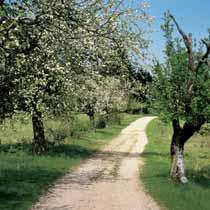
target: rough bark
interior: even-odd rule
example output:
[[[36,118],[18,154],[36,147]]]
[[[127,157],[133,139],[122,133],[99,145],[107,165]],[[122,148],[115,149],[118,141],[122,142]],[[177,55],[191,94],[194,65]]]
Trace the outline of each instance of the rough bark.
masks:
[[[193,48],[192,44],[193,46],[192,36],[191,34],[187,35],[185,33],[181,28],[173,15],[170,15],[177,28],[178,31],[182,37],[186,48],[187,48],[188,56],[188,69],[192,71],[193,72],[195,72],[194,58],[193,53]]]
[[[183,126],[182,128],[180,125],[179,120],[175,119],[172,121],[173,127],[173,134],[171,144],[171,159],[172,161],[171,166],[171,170],[170,174],[171,178],[180,182],[184,184],[188,182],[186,175],[185,169],[184,158],[184,146],[187,141],[191,138],[196,131],[200,130],[201,126],[205,123],[205,119],[201,118],[202,119],[196,119],[195,121],[191,122],[186,122]]]
[[[172,123],[173,125],[173,134],[171,144],[171,170],[170,175],[172,179],[180,181],[182,183],[187,183],[188,180],[187,180],[185,172],[184,157],[184,146],[185,142],[182,135],[183,135],[181,126],[180,125],[179,120],[175,119],[174,119]]]
[[[178,135],[174,135],[172,139],[171,150],[171,170],[170,174],[171,178],[180,182],[184,184],[188,182],[188,180],[186,176],[184,160],[184,144],[180,142],[181,137]]]
[[[208,62],[208,58],[210,54],[210,42],[208,42],[205,40],[201,40],[202,42],[206,47],[206,52],[202,55],[200,60],[196,61],[195,58],[193,51],[193,41],[192,36],[191,34],[187,35],[185,33],[181,28],[173,15],[170,14],[171,19],[172,19],[175,24],[178,31],[182,37],[183,40],[186,48],[187,49],[188,59],[188,68],[193,74],[195,77],[199,72],[199,71],[203,64],[209,65]],[[190,79],[188,84],[187,91],[187,92],[189,96],[188,102],[189,100],[190,102],[193,91],[195,85],[191,79]]]
[[[42,117],[42,113],[38,111],[33,111],[32,116],[33,134],[34,134],[33,143],[33,152],[36,154],[42,154],[46,152],[47,148],[47,143],[45,137],[44,127]]]

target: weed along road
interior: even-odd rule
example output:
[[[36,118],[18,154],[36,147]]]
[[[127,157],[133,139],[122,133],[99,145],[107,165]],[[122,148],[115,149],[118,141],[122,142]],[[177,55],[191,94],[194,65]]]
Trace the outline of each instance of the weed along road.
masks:
[[[56,182],[54,186],[50,189],[48,193],[42,197],[38,203],[31,210],[156,210],[160,209],[156,203],[152,199],[144,190],[142,183],[139,180],[139,172],[143,163],[140,156],[147,142],[147,138],[145,132],[146,125],[155,117],[143,117],[130,124],[127,128],[124,129],[118,137],[114,139],[111,143],[93,157],[86,161],[72,172],[67,174]]]

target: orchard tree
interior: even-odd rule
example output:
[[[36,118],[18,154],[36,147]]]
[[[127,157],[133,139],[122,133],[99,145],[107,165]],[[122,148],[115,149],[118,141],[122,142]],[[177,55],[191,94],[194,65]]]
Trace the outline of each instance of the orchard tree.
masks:
[[[95,128],[95,115],[97,114],[103,116],[107,116],[114,113],[118,113],[122,112],[126,109],[128,100],[129,89],[129,85],[123,83],[119,79],[109,76],[105,77],[99,74],[97,76],[96,74],[85,78],[82,78],[83,82],[81,82],[80,91],[78,95],[79,106],[79,110],[88,115],[91,123],[91,128]]]
[[[135,65],[132,65],[130,70],[129,75],[131,82],[130,101],[134,100],[140,103],[150,103],[149,98],[150,87],[152,82],[152,74],[147,70],[138,64],[133,64]]]
[[[130,83],[125,81],[121,81],[120,79],[108,76],[109,77],[104,78],[104,94],[103,92],[104,100],[104,108],[105,114],[109,115],[115,113],[120,113],[126,110],[127,106],[129,93],[130,89]]]
[[[0,117],[3,119],[19,111],[23,111],[31,114],[34,133],[33,145],[35,153],[42,153],[46,151],[47,145],[44,132],[43,117],[46,113],[58,113],[63,110],[72,110],[67,106],[73,106],[67,99],[74,92],[78,93],[80,88],[78,82],[86,74],[90,75],[105,72],[111,69],[122,71],[123,51],[126,50],[131,58],[133,53],[138,52],[143,57],[144,50],[147,46],[147,42],[144,38],[143,34],[143,30],[138,27],[137,21],[146,22],[150,22],[151,18],[143,11],[147,4],[143,4],[142,7],[137,10],[133,8],[126,8],[122,0],[115,1],[111,0],[105,1],[101,0],[79,1],[74,0],[70,1],[61,0],[61,1],[40,0],[30,1],[1,1],[0,6],[0,72],[1,100]]]
[[[52,107],[58,100],[57,100],[62,92],[62,89],[65,78],[65,65],[60,61],[59,56],[62,44],[62,34],[55,29],[54,23],[57,20],[52,20],[53,16],[50,12],[45,10],[51,8],[43,4],[36,2],[17,2],[9,3],[4,5],[5,19],[1,25],[2,31],[1,54],[3,58],[2,61],[2,70],[5,74],[2,72],[2,77],[5,82],[3,86],[6,90],[6,95],[3,99],[10,102],[11,106],[10,113],[21,111],[31,113],[34,137],[33,140],[33,149],[35,153],[42,153],[46,151],[47,145],[45,138],[43,120],[43,113]],[[8,78],[7,73],[10,77]]]
[[[210,121],[210,68],[209,64],[210,44],[210,39],[208,38],[201,40],[206,49],[196,47],[196,41],[193,41],[192,34],[187,35],[181,28],[174,17],[169,12],[165,14],[164,21],[162,28],[165,34],[166,42],[166,47],[165,51],[166,59],[166,64],[156,64],[155,69],[154,93],[156,100],[156,108],[160,113],[161,117],[172,122],[173,130],[173,134],[171,142],[171,155],[172,161],[170,177],[183,183],[186,183],[187,181],[184,163],[184,147],[187,141],[193,136],[195,132],[199,131],[203,124]],[[182,38],[174,38],[174,25]]]
[[[103,77],[100,75],[93,74],[93,75],[86,76],[88,75],[82,77],[80,83],[80,91],[78,95],[78,100],[79,110],[84,113],[87,114],[90,120],[90,127],[93,129],[95,129],[95,116],[96,114],[100,114],[103,112],[104,104],[104,97],[103,93],[104,84]]]

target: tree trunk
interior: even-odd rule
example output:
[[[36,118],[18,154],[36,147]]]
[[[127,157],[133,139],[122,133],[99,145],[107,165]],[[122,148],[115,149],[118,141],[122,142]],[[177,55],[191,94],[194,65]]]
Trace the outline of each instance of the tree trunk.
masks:
[[[174,135],[172,140],[171,149],[171,170],[170,175],[172,179],[177,180],[182,183],[184,184],[188,182],[186,175],[185,169],[184,158],[184,143],[181,143],[180,140],[181,139],[180,136],[176,136]]]
[[[47,143],[45,137],[44,127],[42,119],[42,113],[36,110],[34,112],[33,110],[32,116],[33,134],[34,134],[33,143],[33,152],[36,154],[41,154],[46,152],[47,148]]]
[[[195,132],[200,130],[201,126],[205,123],[205,119],[201,118],[199,120],[199,118],[194,121],[190,122],[185,122],[183,126],[184,127],[181,127],[178,119],[174,119],[172,122],[173,126],[173,135],[171,145],[171,160],[172,158],[171,166],[171,170],[170,175],[172,179],[177,180],[184,184],[188,182],[186,175],[185,169],[184,158],[184,146],[187,141],[192,137]]]
[[[174,119],[172,122],[173,128],[173,134],[171,144],[171,169],[170,174],[171,178],[180,182],[183,183],[183,184],[188,182],[185,172],[184,155],[184,145],[188,138],[183,138],[183,131],[184,131],[181,127],[178,119]],[[184,136],[186,137],[185,134]]]
[[[92,115],[89,115],[90,123],[90,128],[94,130],[95,130],[95,118],[94,114],[90,114]]]

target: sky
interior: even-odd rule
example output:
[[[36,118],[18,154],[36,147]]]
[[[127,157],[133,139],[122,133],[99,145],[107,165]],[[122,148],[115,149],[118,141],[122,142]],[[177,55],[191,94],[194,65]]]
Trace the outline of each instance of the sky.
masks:
[[[164,50],[164,41],[163,34],[160,29],[160,26],[162,22],[162,18],[165,11],[169,10],[175,16],[181,27],[187,34],[192,33],[194,38],[199,39],[204,38],[207,34],[207,29],[210,28],[210,0],[150,0],[149,2],[151,6],[149,10],[148,10],[151,15],[155,17],[152,27],[154,31],[150,38],[154,41],[153,42],[150,47],[150,52],[157,58],[161,61],[164,61],[163,48]],[[135,0],[138,1],[140,0]]]

